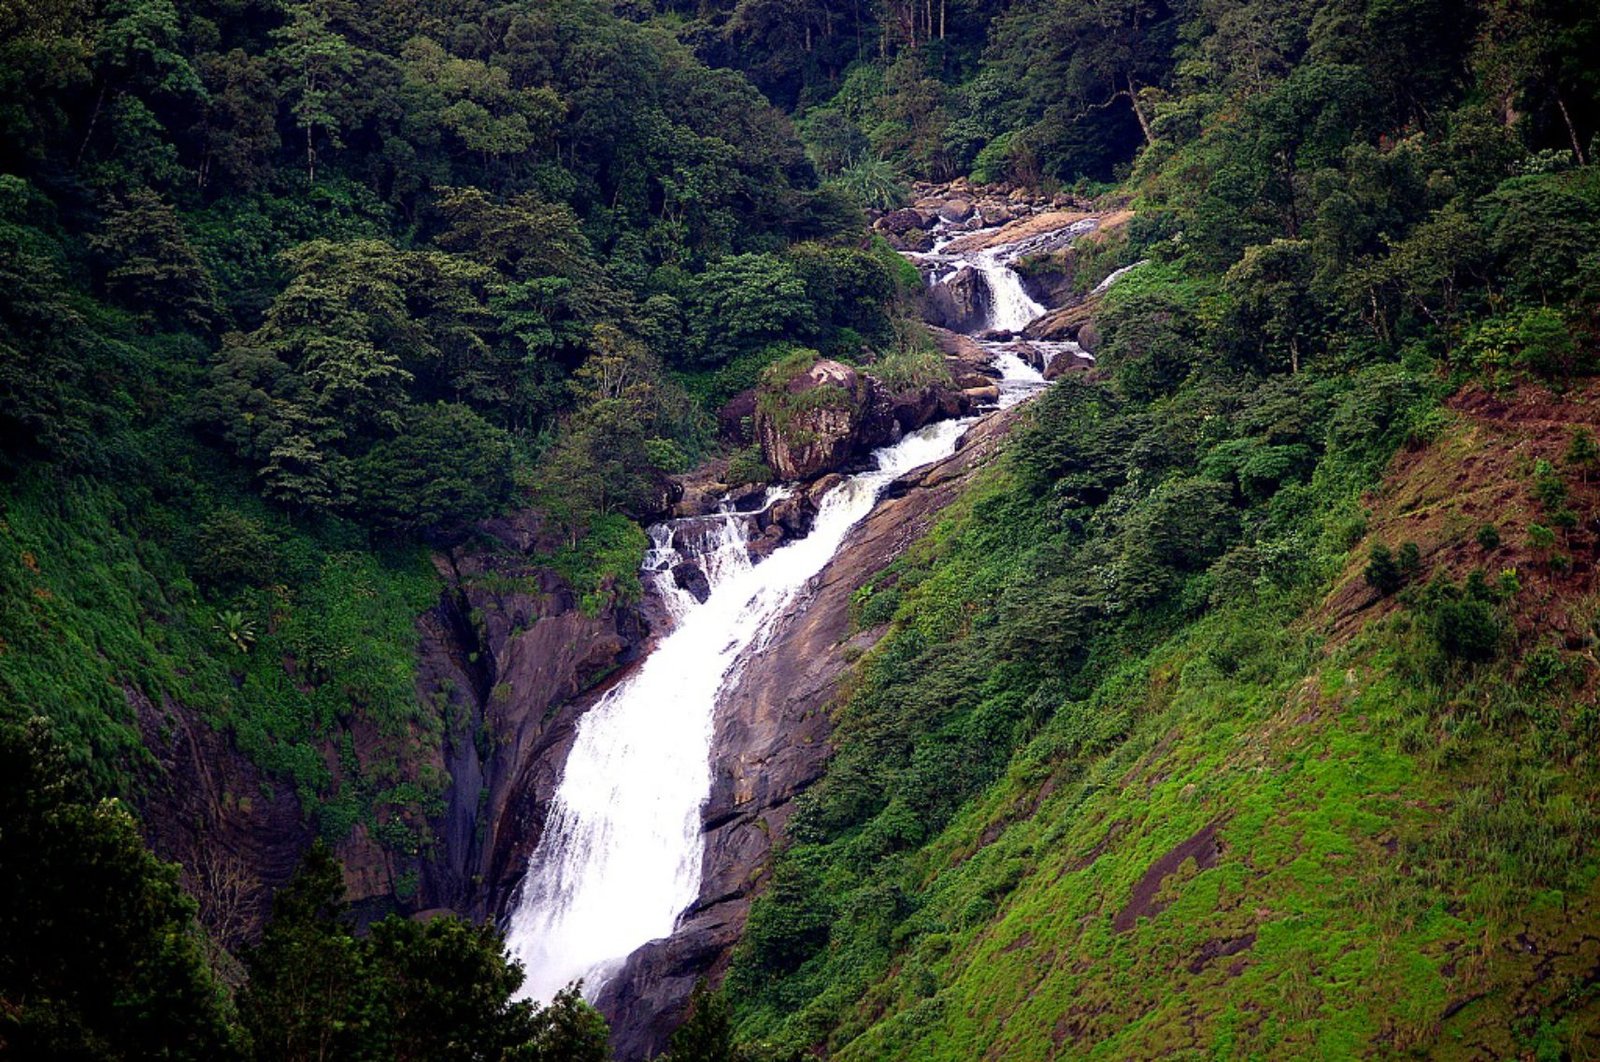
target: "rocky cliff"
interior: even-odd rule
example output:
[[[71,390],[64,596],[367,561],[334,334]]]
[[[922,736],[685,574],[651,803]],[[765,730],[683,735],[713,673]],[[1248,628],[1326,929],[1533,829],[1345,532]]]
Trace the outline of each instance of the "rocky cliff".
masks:
[[[881,630],[850,631],[849,602],[852,592],[879,572],[928,528],[977,470],[992,460],[1021,412],[1015,409],[989,417],[974,428],[953,455],[892,483],[871,515],[851,531],[843,546],[797,601],[770,641],[748,659],[717,709],[713,753],[713,788],[703,813],[706,836],[701,894],[673,936],[638,949],[596,1001],[611,1022],[618,1059],[644,1058],[662,1048],[669,1033],[683,1017],[695,981],[702,976],[720,977],[743,927],[753,893],[760,886],[774,840],[782,836],[795,797],[819,777],[828,756],[829,705],[851,659],[874,643]]]

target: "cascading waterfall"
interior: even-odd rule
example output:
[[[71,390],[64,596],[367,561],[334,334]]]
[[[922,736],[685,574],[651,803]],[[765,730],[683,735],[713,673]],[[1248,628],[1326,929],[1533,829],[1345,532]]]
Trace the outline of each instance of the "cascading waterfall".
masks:
[[[753,566],[747,550],[753,517],[733,512],[653,528],[644,572],[676,623],[636,671],[583,716],[507,931],[507,945],[528,970],[523,995],[543,1001],[580,978],[590,999],[637,947],[668,934],[699,892],[703,844],[701,809],[709,794],[714,713],[721,690],[734,678],[745,653],[759,651],[797,593],[836,553],[850,529],[870,512],[882,489],[895,477],[951,454],[973,418],[931,424],[874,453],[876,469],[849,477],[821,498],[811,532]],[[967,259],[982,273],[993,297],[990,328],[1018,332],[1044,310],[1029,297],[999,248]],[[1000,408],[1014,404],[1046,385],[1039,371],[1000,343],[985,343],[999,372]],[[704,573],[711,590],[703,603],[677,585],[670,571],[681,560],[694,559]],[[766,505],[788,493],[781,488],[768,493]]]
[[[1028,295],[1019,276],[1002,257],[1005,249],[988,249],[974,256],[972,264],[984,278],[990,297],[988,329],[1019,333],[1030,323],[1045,312],[1045,308]]]
[[[745,651],[760,646],[797,592],[836,552],[848,531],[870,511],[882,488],[896,476],[952,453],[971,419],[936,422],[875,453],[877,469],[850,477],[822,497],[811,532],[752,567],[745,549],[749,522],[732,513],[720,515],[699,556],[712,590],[702,605],[664,574],[679,557],[665,528],[653,529],[652,576],[678,622],[633,675],[584,715],[508,930],[508,946],[527,968],[526,995],[546,1001],[571,981],[582,978],[591,997],[634,948],[671,932],[679,915],[698,896],[702,853],[700,810],[709,793],[714,705]]]

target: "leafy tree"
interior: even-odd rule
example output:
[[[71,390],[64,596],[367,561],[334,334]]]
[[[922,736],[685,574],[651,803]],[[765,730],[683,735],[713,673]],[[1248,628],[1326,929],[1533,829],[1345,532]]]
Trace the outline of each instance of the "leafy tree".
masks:
[[[240,1018],[252,1037],[257,1057],[291,1060],[357,1056],[361,1042],[361,991],[364,985],[359,948],[347,922],[342,871],[330,850],[319,841],[310,848],[293,880],[273,897],[272,916],[259,942],[245,956],[249,980],[239,995]]]
[[[307,182],[316,182],[317,144],[319,133],[324,142],[335,148],[342,146],[341,95],[353,90],[350,80],[356,62],[350,42],[331,27],[326,3],[321,0],[290,5],[287,22],[272,34],[277,44],[272,57],[283,72],[284,94],[297,127],[303,131]]]
[[[747,1055],[738,1049],[734,1041],[730,1006],[722,994],[711,990],[705,978],[697,981],[690,997],[688,1014],[669,1038],[666,1062],[741,1062]]]
[[[689,282],[685,309],[690,333],[691,364],[700,367],[720,365],[738,355],[777,340],[803,337],[814,325],[814,312],[807,300],[805,284],[792,266],[772,254],[746,254],[718,260]]]
[[[411,412],[401,433],[377,443],[355,463],[356,512],[365,520],[385,529],[411,533],[438,527],[450,527],[491,513],[510,496],[512,451],[506,435],[463,405],[440,402]]]
[[[105,282],[108,292],[125,305],[155,321],[173,325],[205,329],[217,316],[216,291],[211,277],[185,233],[176,211],[149,187],[132,191],[123,200],[113,200],[99,231],[89,242],[106,263]]]
[[[156,860],[146,848],[133,817],[116,799],[94,800],[40,719],[23,723],[0,721],[0,953],[0,1041],[19,1057],[107,1059],[137,1058],[210,1059],[238,1057],[240,1052],[225,995],[209,971],[192,901],[181,891],[176,867]]]

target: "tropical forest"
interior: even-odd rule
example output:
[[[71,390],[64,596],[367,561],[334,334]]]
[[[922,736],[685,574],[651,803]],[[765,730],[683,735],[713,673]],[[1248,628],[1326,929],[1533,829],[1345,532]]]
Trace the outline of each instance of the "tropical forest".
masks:
[[[85,1061],[1034,1062],[1055,1059],[1600,1059],[1600,9],[1590,0],[0,0],[0,1059]]]

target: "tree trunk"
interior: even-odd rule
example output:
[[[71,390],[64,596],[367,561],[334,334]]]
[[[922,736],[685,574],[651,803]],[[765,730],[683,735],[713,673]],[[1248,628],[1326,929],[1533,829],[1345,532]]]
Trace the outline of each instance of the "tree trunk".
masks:
[[[1153,143],[1153,137],[1149,123],[1139,106],[1136,89],[1130,75],[1126,77],[1127,89],[1126,94],[1135,117],[1138,122],[1147,145]]]
[[[944,41],[946,34],[946,16],[947,0],[940,0],[939,15],[939,40]]]
[[[1558,89],[1555,93],[1556,102],[1568,132],[1576,160],[1580,166],[1587,165],[1585,154],[1581,145],[1577,131],[1571,118],[1567,106],[1561,93]]]

